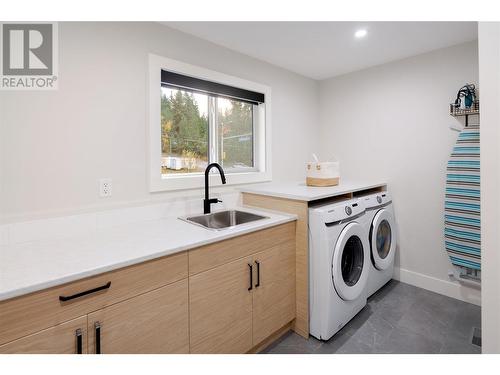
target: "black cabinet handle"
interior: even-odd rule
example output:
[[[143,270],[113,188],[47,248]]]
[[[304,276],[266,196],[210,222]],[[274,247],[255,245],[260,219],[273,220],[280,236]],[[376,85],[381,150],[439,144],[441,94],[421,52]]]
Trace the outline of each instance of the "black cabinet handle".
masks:
[[[260,263],[259,261],[255,261],[255,262],[257,266],[257,284],[256,282],[255,287],[259,287],[260,285]]]
[[[248,289],[248,291],[252,290],[253,288],[253,268],[252,264],[248,264],[249,268],[250,280],[250,285]]]
[[[111,282],[109,282],[104,285],[99,287],[82,292],[69,296],[59,296],[59,301],[63,302],[74,299],[93,293],[103,290],[107,289],[111,286]]]
[[[83,339],[82,335],[82,331],[81,329],[77,329],[75,332],[76,338],[76,354],[82,354],[82,343],[83,345],[82,339]]]
[[[101,326],[99,322],[95,322],[94,326],[95,328],[95,354],[101,354],[101,337],[100,339],[101,333]]]

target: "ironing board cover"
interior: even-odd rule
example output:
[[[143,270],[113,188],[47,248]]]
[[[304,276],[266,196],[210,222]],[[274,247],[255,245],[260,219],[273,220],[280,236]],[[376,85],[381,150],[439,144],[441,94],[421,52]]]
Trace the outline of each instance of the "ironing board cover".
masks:
[[[481,257],[480,246],[481,242],[480,233],[480,138],[479,124],[466,126],[459,135],[447,165],[445,201],[445,247],[451,260],[452,264],[473,269],[480,270],[481,266]]]

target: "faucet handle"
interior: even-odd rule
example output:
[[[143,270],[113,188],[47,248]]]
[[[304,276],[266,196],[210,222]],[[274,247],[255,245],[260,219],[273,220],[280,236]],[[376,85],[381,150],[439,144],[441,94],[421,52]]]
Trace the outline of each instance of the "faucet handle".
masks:
[[[219,199],[216,199],[217,203],[222,203],[223,201]]]

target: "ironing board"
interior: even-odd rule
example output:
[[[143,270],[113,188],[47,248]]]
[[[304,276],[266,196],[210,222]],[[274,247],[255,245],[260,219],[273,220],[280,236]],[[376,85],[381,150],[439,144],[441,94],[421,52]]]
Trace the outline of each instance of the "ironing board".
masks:
[[[481,262],[480,211],[480,137],[479,124],[470,124],[461,131],[455,144],[447,165],[445,200],[445,224],[444,233],[446,250],[453,265],[474,270],[481,270]]]

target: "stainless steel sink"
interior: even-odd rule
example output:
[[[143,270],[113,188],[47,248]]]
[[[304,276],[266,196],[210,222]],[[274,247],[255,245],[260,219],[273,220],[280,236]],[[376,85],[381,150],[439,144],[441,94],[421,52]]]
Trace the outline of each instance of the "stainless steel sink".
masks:
[[[224,211],[221,211],[208,214],[180,218],[180,219],[206,228],[211,229],[218,230],[230,228],[239,225],[251,222],[268,218],[268,217],[255,214],[243,211],[233,210],[228,210]]]

